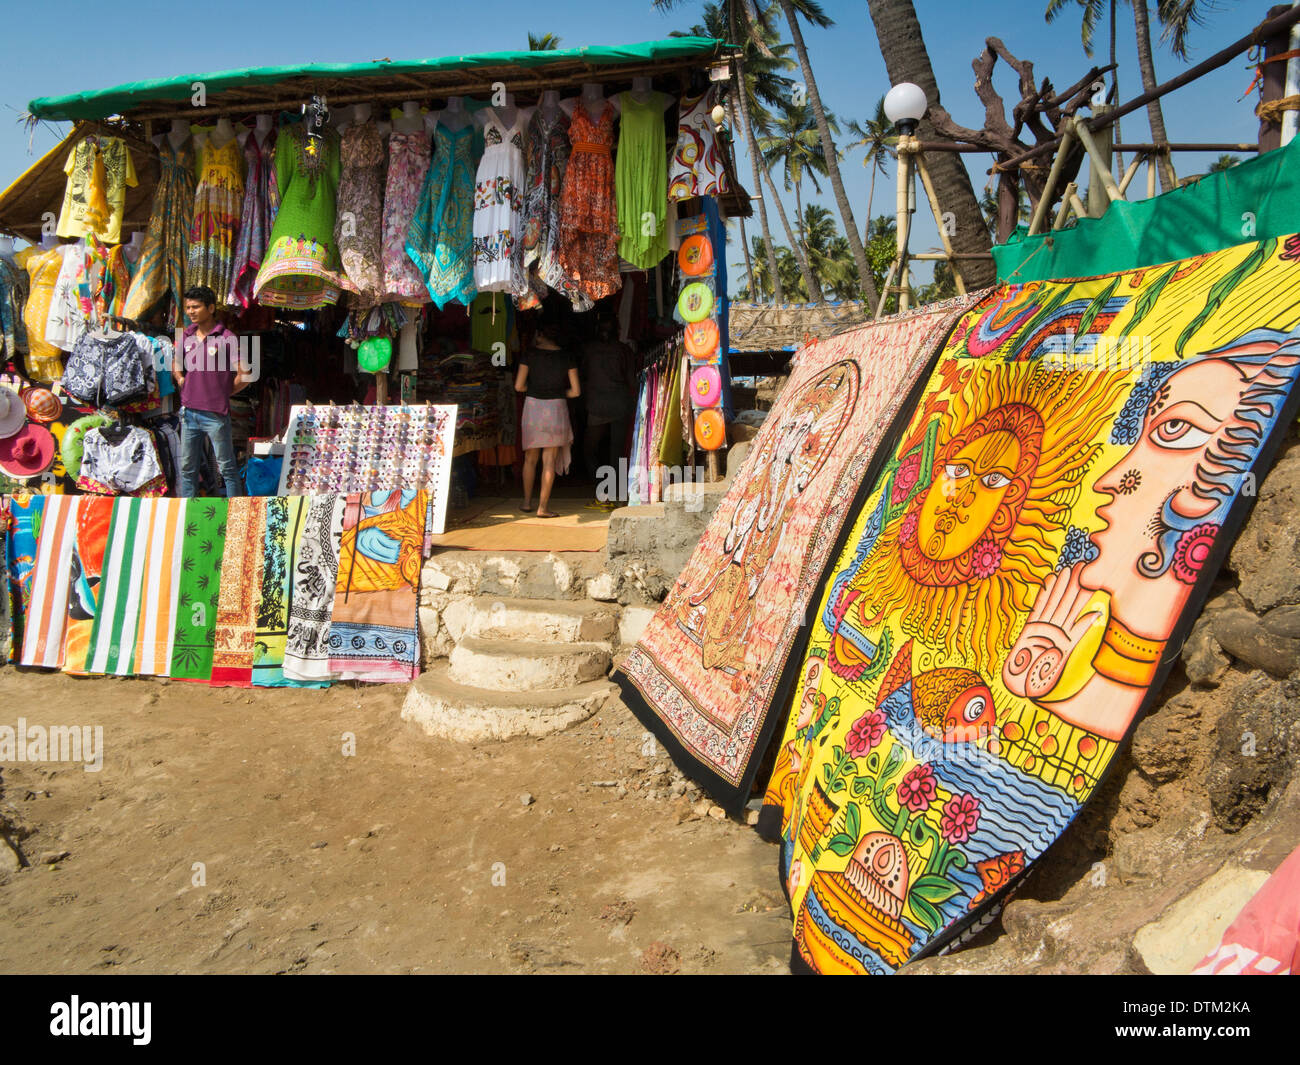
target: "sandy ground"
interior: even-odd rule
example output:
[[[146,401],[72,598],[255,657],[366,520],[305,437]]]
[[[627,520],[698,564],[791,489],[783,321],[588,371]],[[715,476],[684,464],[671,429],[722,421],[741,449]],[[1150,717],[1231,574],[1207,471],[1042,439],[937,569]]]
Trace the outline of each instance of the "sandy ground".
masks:
[[[616,700],[580,727],[541,739],[468,746],[431,739],[398,717],[404,688],[339,686],[326,691],[212,689],[179,682],[74,678],[0,670],[0,725],[102,725],[105,763],[98,774],[70,764],[6,763],[0,770],[0,810],[28,866],[0,880],[0,972],[239,972],[780,973],[788,970],[790,919],[776,878],[776,851],[743,825],[694,813],[690,797],[649,799],[645,792],[671,784],[666,755],[650,749],[636,719]],[[345,754],[346,733],[355,735],[355,754]]]

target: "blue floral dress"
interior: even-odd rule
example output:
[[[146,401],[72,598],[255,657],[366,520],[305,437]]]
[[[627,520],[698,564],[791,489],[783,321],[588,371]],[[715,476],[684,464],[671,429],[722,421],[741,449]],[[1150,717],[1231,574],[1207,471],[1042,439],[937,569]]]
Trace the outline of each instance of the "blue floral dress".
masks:
[[[473,126],[452,132],[440,123],[434,130],[435,150],[406,239],[406,253],[423,279],[430,296],[440,310],[451,301],[469,306],[477,292],[474,273],[474,169],[472,161]]]

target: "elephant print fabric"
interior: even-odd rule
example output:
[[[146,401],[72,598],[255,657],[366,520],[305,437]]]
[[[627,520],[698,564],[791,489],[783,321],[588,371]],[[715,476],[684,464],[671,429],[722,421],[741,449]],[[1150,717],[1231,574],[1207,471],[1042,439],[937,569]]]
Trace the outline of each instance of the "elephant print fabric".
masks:
[[[751,454],[712,517],[694,553],[617,675],[627,705],[667,748],[678,764],[732,811],[747,801],[761,754],[781,720],[775,711],[793,684],[808,611],[881,438],[910,391],[921,379],[939,344],[974,299],[965,297],[881,324],[872,324],[805,346],[796,356],[790,377],[754,441]]]
[[[781,872],[793,911],[794,968],[825,973],[886,973],[946,945],[987,918],[1087,801],[1171,666],[1300,401],[1300,307],[1292,296],[1300,275],[1295,239],[1238,246],[1192,260],[1092,279],[1002,286],[959,321],[879,473],[861,494],[855,520],[820,598],[759,826],[781,842]]]

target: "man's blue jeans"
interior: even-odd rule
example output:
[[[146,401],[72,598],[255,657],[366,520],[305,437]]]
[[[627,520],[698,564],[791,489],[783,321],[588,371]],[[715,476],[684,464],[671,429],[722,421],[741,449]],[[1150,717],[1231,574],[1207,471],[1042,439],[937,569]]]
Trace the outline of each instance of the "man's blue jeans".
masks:
[[[181,452],[180,497],[189,498],[195,495],[199,468],[203,455],[203,436],[211,440],[221,475],[224,481],[227,497],[245,496],[245,492],[237,467],[232,439],[230,417],[210,412],[183,408],[181,415]]]

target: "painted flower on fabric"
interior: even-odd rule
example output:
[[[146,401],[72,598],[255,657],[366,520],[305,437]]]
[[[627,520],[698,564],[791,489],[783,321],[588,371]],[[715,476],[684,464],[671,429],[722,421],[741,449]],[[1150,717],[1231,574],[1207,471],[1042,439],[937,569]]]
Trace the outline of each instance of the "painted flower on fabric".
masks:
[[[976,830],[980,816],[980,802],[973,794],[954,794],[943,806],[940,829],[945,840],[952,844],[964,844]]]
[[[936,797],[936,783],[932,768],[928,762],[915,767],[906,774],[898,786],[897,793],[900,803],[913,813],[919,813],[928,810]]]
[[[854,723],[845,741],[848,752],[854,758],[865,756],[880,743],[886,729],[885,712],[877,710],[858,718]]]
[[[906,546],[912,546],[916,541],[916,534],[919,521],[919,516],[916,510],[912,510],[904,517],[899,530],[899,542]]]
[[[1284,249],[1280,255],[1280,259],[1287,261],[1300,261],[1300,234],[1289,236],[1284,245]]]
[[[1180,582],[1190,585],[1195,583],[1210,553],[1219,530],[1218,523],[1203,523],[1182,534],[1176,546],[1172,568],[1174,575]]]
[[[906,458],[901,464],[895,476],[891,493],[891,505],[898,505],[904,502],[918,481],[921,463],[921,452],[916,452]]]
[[[971,550],[971,561],[974,577],[981,579],[989,577],[996,573],[1001,563],[1002,555],[1000,546],[988,537],[984,537],[975,544]]]

